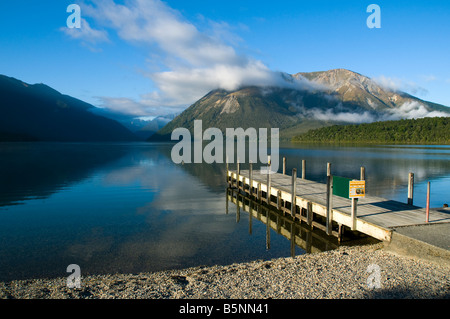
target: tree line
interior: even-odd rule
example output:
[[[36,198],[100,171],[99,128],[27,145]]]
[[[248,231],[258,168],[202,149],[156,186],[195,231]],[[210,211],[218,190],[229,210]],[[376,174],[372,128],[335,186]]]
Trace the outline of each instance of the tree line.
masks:
[[[315,142],[348,143],[376,143],[399,144],[450,144],[450,117],[437,117],[433,118],[408,119],[360,124],[346,125],[337,125],[311,130],[306,133],[297,136],[293,138],[293,142]]]

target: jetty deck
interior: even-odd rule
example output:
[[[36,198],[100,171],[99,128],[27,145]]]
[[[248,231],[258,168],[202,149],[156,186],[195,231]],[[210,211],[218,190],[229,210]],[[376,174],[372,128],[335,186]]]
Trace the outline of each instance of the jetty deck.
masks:
[[[352,209],[352,199],[329,195],[328,185],[301,178],[279,173],[263,174],[258,170],[237,170],[227,170],[227,181],[230,187],[235,188],[262,202],[275,207],[296,219],[304,221],[309,225],[315,225],[322,227],[317,221],[319,219],[324,220],[326,225],[324,229],[328,235],[334,235],[339,236],[344,226],[354,231],[360,232],[383,241],[390,241],[394,229],[398,227],[426,224],[426,209],[409,204],[369,195],[358,199],[356,209]],[[429,223],[441,223],[450,222],[450,215],[447,209],[434,209],[429,212]]]

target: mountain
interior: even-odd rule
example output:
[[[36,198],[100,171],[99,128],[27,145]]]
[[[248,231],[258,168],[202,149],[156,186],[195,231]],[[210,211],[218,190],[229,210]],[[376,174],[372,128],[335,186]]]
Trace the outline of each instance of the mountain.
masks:
[[[215,90],[211,92],[192,105],[167,125],[150,138],[150,140],[170,140],[171,132],[178,127],[185,127],[192,131],[194,119],[202,119],[204,128],[215,127],[220,129],[224,132],[226,128],[280,128],[280,135],[282,139],[288,139],[312,129],[336,124],[361,123],[392,119],[412,118],[430,116],[450,116],[450,108],[437,104],[425,101],[404,92],[395,91],[382,86],[372,79],[352,71],[341,69],[320,72],[300,73],[292,75],[284,75],[285,84],[274,87],[242,87],[235,91]]]
[[[435,111],[450,112],[449,108],[441,105],[422,100],[404,92],[392,90],[379,84],[375,81],[358,73],[343,69],[336,69],[322,72],[298,73],[292,76],[296,79],[305,79],[325,87],[324,92],[331,96],[335,97],[340,101],[347,104],[355,104],[369,111],[375,111],[375,113],[391,113],[396,114],[395,109],[407,103],[415,102],[424,105],[429,112]]]
[[[150,121],[147,121],[145,126],[142,127],[134,132],[135,134],[145,140],[149,138],[165,126],[180,114],[171,114],[169,115],[159,116]]]
[[[132,141],[137,139],[135,135],[116,121],[96,115],[91,112],[95,107],[78,99],[62,94],[52,88],[43,84],[37,84],[31,85],[16,79],[2,75],[0,75],[0,141],[48,141],[63,142]]]

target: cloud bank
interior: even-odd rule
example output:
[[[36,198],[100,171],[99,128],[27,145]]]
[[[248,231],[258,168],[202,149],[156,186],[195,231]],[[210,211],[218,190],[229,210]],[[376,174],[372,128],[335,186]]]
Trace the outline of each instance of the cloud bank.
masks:
[[[449,117],[450,114],[438,111],[430,111],[426,106],[421,103],[417,101],[410,101],[404,103],[398,108],[390,110],[385,116],[385,120],[390,120],[409,119],[431,117]]]
[[[250,85],[265,87],[272,86],[319,90],[325,88],[302,77],[295,78],[284,73],[271,70],[262,62],[239,51],[240,39],[232,33],[232,29],[228,24],[204,19],[196,25],[187,19],[179,12],[160,0],[126,0],[122,1],[106,0],[81,0],[80,4],[83,18],[81,29],[63,29],[63,33],[95,50],[95,44],[114,43],[120,40],[147,51],[147,68],[140,71],[143,76],[152,80],[156,89],[149,87],[149,92],[141,94],[140,99],[136,100],[125,97],[98,97],[101,106],[116,114],[125,114],[132,117],[144,117],[178,113],[214,89],[236,90],[240,87]],[[440,116],[443,112],[429,112],[425,106],[417,102],[406,103],[397,110],[387,113],[380,119],[370,111],[359,113],[337,107],[333,110],[312,109],[303,111],[309,116],[323,120],[334,120],[355,123],[369,122],[377,120],[433,116]],[[374,80],[383,87],[395,91],[426,94],[426,90],[413,83],[382,76]]]
[[[113,35],[130,44],[147,48],[149,52],[147,61],[155,70],[145,70],[142,74],[152,80],[157,89],[141,96],[140,102],[128,99],[130,111],[136,114],[146,113],[148,115],[154,112],[155,108],[162,107],[169,111],[172,107],[177,111],[196,101],[213,89],[235,90],[244,85],[269,86],[274,85],[307,87],[312,85],[305,79],[286,81],[282,73],[273,71],[260,61],[236,51],[235,46],[237,37],[233,36],[230,28],[226,23],[209,21],[202,30],[186,19],[176,10],[159,0],[126,0],[123,5],[111,0],[96,0],[80,3],[82,15],[92,20],[101,30],[95,30],[85,21],[83,31],[66,30],[65,33],[73,38],[90,43],[110,41]],[[109,106],[115,110],[126,110],[127,99],[122,97],[101,97],[101,105]]]
[[[319,120],[352,123],[369,123],[377,121],[387,121],[405,119],[413,119],[431,117],[450,117],[450,113],[448,113],[437,111],[431,111],[423,104],[417,101],[409,101],[404,103],[398,108],[386,110],[381,113],[374,113],[369,111],[359,112],[353,112],[350,110],[346,110],[338,105],[335,109],[330,109],[324,110],[313,108],[302,112],[304,116],[311,117]]]
[[[389,77],[383,75],[372,79],[374,81],[378,84],[385,89],[397,92],[401,91],[409,93],[415,95],[420,95],[424,96],[429,93],[426,89],[411,81],[406,81],[401,79]]]

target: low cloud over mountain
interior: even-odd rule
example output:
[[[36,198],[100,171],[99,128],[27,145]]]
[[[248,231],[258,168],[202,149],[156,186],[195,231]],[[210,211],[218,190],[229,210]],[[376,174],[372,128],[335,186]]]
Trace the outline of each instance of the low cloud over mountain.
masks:
[[[286,83],[292,83],[298,81],[311,84],[303,87],[289,85],[261,87],[251,86],[232,91],[223,90],[214,90],[195,103],[156,134],[152,139],[170,139],[171,132],[178,127],[184,127],[192,129],[194,119],[203,119],[203,127],[216,127],[223,130],[228,127],[255,127],[280,128],[281,137],[288,138],[313,128],[339,123],[363,123],[388,120],[433,117],[450,116],[450,108],[422,100],[407,93],[399,91],[387,89],[369,78],[355,72],[343,69],[337,69],[322,72],[300,73],[291,76],[285,75]]]

